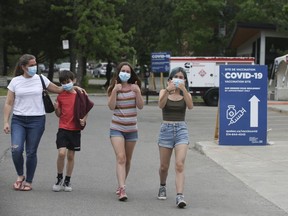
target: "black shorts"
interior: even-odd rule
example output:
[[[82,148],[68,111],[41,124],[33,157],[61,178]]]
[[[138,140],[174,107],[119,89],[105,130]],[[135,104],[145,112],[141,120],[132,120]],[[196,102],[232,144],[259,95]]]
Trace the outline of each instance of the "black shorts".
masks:
[[[81,143],[81,131],[79,130],[75,131],[67,130],[59,128],[57,134],[56,139],[56,143],[57,149],[62,148],[66,148],[70,150],[76,151],[80,151]]]

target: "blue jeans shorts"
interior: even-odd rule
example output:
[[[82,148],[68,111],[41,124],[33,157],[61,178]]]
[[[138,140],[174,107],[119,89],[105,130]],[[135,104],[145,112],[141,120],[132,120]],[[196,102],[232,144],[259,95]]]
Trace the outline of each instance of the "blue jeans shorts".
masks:
[[[133,132],[124,132],[116,130],[110,129],[110,138],[113,137],[122,137],[126,140],[124,141],[137,141],[138,139],[138,133],[137,131]]]
[[[158,140],[158,144],[159,146],[169,148],[173,148],[177,145],[182,144],[189,144],[189,136],[186,122],[178,122],[172,123],[168,122],[170,123],[162,123],[160,128],[160,132]]]

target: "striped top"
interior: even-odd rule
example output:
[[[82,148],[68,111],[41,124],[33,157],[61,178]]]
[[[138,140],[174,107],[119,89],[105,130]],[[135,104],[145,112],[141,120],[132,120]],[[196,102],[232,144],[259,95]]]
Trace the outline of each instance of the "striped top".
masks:
[[[134,91],[130,90],[125,90],[127,91],[120,91],[117,93],[116,106],[112,117],[112,121],[110,125],[110,129],[116,130],[124,132],[134,132],[138,130],[137,125],[137,117],[136,98],[136,94]]]

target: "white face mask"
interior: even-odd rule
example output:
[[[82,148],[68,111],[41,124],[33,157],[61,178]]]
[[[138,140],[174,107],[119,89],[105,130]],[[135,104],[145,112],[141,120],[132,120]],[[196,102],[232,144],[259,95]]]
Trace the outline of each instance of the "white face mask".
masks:
[[[66,84],[61,84],[64,90],[66,91],[70,91],[73,87],[73,82],[70,82]]]
[[[177,78],[173,78],[172,81],[177,89],[180,83],[184,84],[184,80],[182,79]]]
[[[30,77],[31,75],[31,77],[35,75],[37,71],[37,66],[32,66],[28,67],[28,72],[27,72]]]
[[[119,76],[119,77],[122,82],[126,82],[130,79],[131,75],[131,74],[126,72],[120,71]]]

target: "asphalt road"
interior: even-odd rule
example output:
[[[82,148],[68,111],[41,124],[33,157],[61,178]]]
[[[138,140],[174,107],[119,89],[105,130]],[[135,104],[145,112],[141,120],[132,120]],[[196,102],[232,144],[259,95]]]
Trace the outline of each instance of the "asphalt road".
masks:
[[[111,112],[107,107],[107,101],[106,97],[95,95],[90,98],[96,103],[89,115],[87,128],[82,132],[82,150],[76,153],[75,167],[72,178],[73,192],[52,192],[52,186],[56,178],[56,163],[57,153],[55,140],[58,124],[58,118],[53,114],[47,114],[46,130],[41,142],[38,153],[38,164],[31,193],[13,191],[11,186],[16,179],[16,175],[9,150],[10,136],[0,133],[1,139],[1,149],[6,149],[6,153],[0,157],[0,216],[77,216],[95,215],[108,216],[125,215],[156,216],[163,215],[232,216],[281,216],[288,214],[261,196],[210,159],[193,148],[195,142],[213,140],[217,107],[196,106],[193,110],[186,112],[186,118],[189,128],[191,145],[186,160],[186,171],[185,198],[188,205],[186,209],[177,209],[175,203],[175,179],[173,161],[172,159],[167,183],[168,191],[168,198],[165,202],[157,200],[159,181],[158,177],[159,157],[156,141],[161,121],[161,111],[155,103],[149,103],[139,113],[138,121],[139,131],[139,141],[136,146],[132,163],[130,174],[127,180],[127,186],[128,202],[119,202],[115,194],[117,184],[115,172],[115,156],[109,140],[109,125],[111,118]],[[273,112],[269,112],[269,119],[279,126],[280,129],[282,123],[276,123],[282,118]],[[0,98],[0,104],[3,108],[4,98]]]

